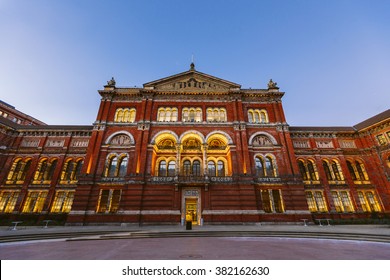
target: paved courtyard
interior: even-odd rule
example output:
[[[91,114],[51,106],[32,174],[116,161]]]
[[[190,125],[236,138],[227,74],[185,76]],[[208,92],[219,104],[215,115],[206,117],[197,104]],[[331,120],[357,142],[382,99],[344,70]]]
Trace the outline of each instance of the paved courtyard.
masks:
[[[390,226],[344,226],[321,227],[312,225],[308,227],[298,226],[209,226],[194,228],[191,236],[168,237],[162,238],[157,235],[166,232],[187,233],[182,227],[167,226],[142,228],[142,233],[157,233],[156,237],[127,238],[128,233],[134,231],[140,232],[140,228],[124,228],[120,227],[112,228],[112,234],[47,240],[40,240],[0,243],[0,260],[30,260],[34,259],[45,260],[57,260],[78,259],[91,260],[100,259],[105,260],[134,259],[143,260],[185,259],[214,260],[224,259],[251,260],[257,259],[286,260],[316,260],[359,259],[367,260],[376,259],[390,260],[390,242],[374,242],[362,240],[326,239],[315,236],[325,232],[340,233],[340,236],[347,233],[362,233],[370,235],[390,236]],[[44,230],[40,228],[15,231],[1,229],[0,236],[19,235],[25,235],[43,232],[53,234],[60,232],[79,232],[83,230],[95,230],[110,229],[106,227],[59,227]],[[238,232],[241,231],[270,232],[269,236],[263,237],[252,237],[234,236],[228,237],[212,236],[213,232]],[[278,232],[311,233],[311,238],[272,237]],[[207,230],[211,236],[192,236]]]

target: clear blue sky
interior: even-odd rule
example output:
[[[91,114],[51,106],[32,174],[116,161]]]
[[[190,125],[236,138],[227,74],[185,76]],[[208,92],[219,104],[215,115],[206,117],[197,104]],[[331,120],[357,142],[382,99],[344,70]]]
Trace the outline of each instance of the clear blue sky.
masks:
[[[270,77],[277,82],[281,90],[286,92],[283,102],[288,123],[293,126],[350,126],[390,108],[390,1],[368,0],[317,0],[251,0],[187,1],[183,0],[167,1],[160,0],[148,1],[90,0],[66,1],[38,0],[0,0],[0,99],[49,124],[90,124],[94,122],[100,101],[97,91],[114,75],[118,86],[140,86],[147,82],[188,70],[192,53],[195,57],[196,70],[241,84],[243,88],[265,88]]]

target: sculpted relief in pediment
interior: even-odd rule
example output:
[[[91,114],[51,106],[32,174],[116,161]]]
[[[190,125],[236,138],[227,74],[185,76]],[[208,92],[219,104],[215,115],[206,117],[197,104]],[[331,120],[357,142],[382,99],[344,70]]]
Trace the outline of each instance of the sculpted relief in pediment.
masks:
[[[215,91],[228,90],[229,88],[225,86],[210,82],[202,80],[197,79],[193,77],[190,78],[185,80],[181,80],[173,81],[170,83],[160,85],[156,86],[156,89],[163,90],[167,90],[188,91],[197,91],[201,90],[208,91]]]

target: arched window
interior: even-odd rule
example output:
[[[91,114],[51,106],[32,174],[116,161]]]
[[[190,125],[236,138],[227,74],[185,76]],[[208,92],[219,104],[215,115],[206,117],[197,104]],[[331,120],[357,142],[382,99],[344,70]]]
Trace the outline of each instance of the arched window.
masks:
[[[46,171],[48,168],[48,159],[43,159],[38,163],[36,171],[34,175],[34,181],[43,181],[44,179],[44,175]]]
[[[209,161],[208,164],[208,172],[209,176],[213,177],[216,176],[216,169],[215,162],[213,161]]]
[[[167,122],[171,121],[171,112],[170,108],[167,108],[166,110],[165,119],[166,123]]]
[[[172,160],[170,162],[169,160],[168,167],[168,176],[172,177],[175,176],[176,164],[176,162]]]
[[[201,122],[202,120],[202,113],[201,109],[197,109],[196,111],[196,115],[195,120],[197,122]]]
[[[332,165],[332,169],[334,176],[335,174],[335,179],[339,181],[343,180],[342,173],[340,169],[339,168],[339,164],[335,161],[333,161],[331,167]]]
[[[118,162],[118,158],[115,156],[114,156],[110,159],[108,169],[108,177],[116,177],[116,171]]]
[[[117,108],[115,113],[114,120],[116,122],[127,122],[125,123],[133,122],[135,121],[135,117],[136,111],[133,107],[133,109],[127,108]]]
[[[298,164],[299,170],[303,179],[303,180],[307,181],[308,179],[308,178],[305,165],[303,161],[304,160],[298,160]]]
[[[260,114],[260,122],[262,123],[266,123],[267,121],[266,113],[263,111],[261,111]]]
[[[161,108],[160,107],[158,117],[158,121],[161,122],[165,121],[165,109]]]
[[[182,121],[185,122],[201,122],[202,120],[202,109],[200,108],[183,108],[182,111]]]
[[[200,176],[201,174],[201,168],[200,161],[198,160],[194,160],[193,164],[192,173],[195,176]]]
[[[260,177],[265,177],[264,163],[262,158],[260,157],[256,157],[255,159],[256,175]]]
[[[357,171],[356,173],[352,163],[351,162],[347,160],[347,167],[349,172],[351,176],[354,181],[358,180],[358,176]]]
[[[218,164],[218,169],[217,176],[220,177],[224,177],[225,175],[225,166],[223,161],[221,160],[219,160],[217,164]]]
[[[333,180],[333,177],[330,169],[329,164],[327,161],[323,161],[323,166],[326,176],[327,180]]]
[[[171,121],[172,121],[176,122],[178,118],[178,110],[175,108],[173,108],[172,112]]]
[[[7,180],[18,184],[23,182],[26,178],[27,173],[31,165],[31,159],[27,159],[23,161],[22,159],[16,159],[13,164],[9,173],[7,177]]]
[[[308,160],[307,165],[308,170],[310,177],[311,180],[316,181],[319,179],[318,176],[318,174],[315,169],[314,163],[310,160]]]
[[[127,171],[128,160],[127,156],[122,156],[119,161],[119,172],[118,176],[120,177],[124,177],[126,175]]]
[[[194,109],[190,109],[189,114],[189,120],[190,122],[194,122],[195,120],[195,110]]]
[[[133,123],[134,121],[135,123],[136,111],[135,109],[131,109],[130,112],[130,117],[129,122]]]
[[[160,161],[159,166],[159,176],[166,176],[167,174],[167,165],[165,160],[161,160],[163,161]]]
[[[115,121],[118,122],[122,122],[123,120],[124,113],[122,109],[118,109],[116,113]]]
[[[125,109],[124,112],[123,122],[129,122],[130,120],[130,111],[129,109]]]
[[[358,161],[355,161],[357,171],[361,180],[369,180],[368,175],[366,172],[365,168],[363,163]]]
[[[249,110],[251,111],[248,111],[248,121],[249,123],[253,123],[254,121],[253,111]]]
[[[267,177],[276,177],[275,169],[272,158],[268,156],[265,159],[265,164]]]
[[[186,176],[190,176],[191,174],[191,162],[189,160],[185,160],[183,163],[183,174]]]
[[[259,113],[260,112],[256,111],[254,113],[254,121],[255,123],[259,123],[260,121]]]

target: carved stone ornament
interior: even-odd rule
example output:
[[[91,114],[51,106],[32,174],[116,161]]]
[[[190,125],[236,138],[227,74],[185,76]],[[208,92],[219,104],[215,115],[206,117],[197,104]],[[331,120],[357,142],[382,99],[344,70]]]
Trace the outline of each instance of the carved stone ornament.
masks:
[[[129,146],[131,145],[131,141],[130,137],[124,134],[121,134],[114,137],[113,138],[110,143],[111,145],[120,146]]]
[[[268,137],[263,135],[258,135],[260,136],[256,136],[253,140],[252,144],[255,148],[256,147],[273,146],[272,142]]]

